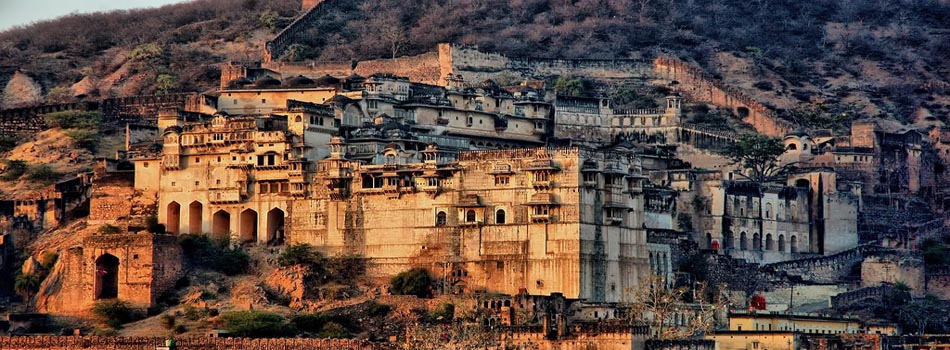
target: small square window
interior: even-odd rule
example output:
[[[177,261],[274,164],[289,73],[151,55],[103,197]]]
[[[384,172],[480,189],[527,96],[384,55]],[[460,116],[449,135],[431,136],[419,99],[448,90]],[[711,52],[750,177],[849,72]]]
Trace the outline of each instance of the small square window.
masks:
[[[171,182],[171,186],[176,186],[176,182]]]
[[[139,255],[137,254],[133,254],[133,260],[137,260],[139,257]]]
[[[195,181],[195,186],[199,186],[200,182],[199,181]]]
[[[148,168],[149,167],[149,163],[148,162],[144,162],[143,165],[144,168]]]

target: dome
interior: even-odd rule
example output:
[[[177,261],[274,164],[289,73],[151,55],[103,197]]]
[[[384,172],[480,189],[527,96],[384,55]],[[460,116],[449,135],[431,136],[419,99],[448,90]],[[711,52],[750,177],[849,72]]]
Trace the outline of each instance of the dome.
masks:
[[[254,84],[254,86],[258,88],[262,88],[277,87],[281,85],[280,81],[272,77],[268,76],[267,76],[257,80]]]
[[[316,84],[319,86],[334,86],[340,83],[339,79],[329,75],[324,75],[324,76],[317,79],[316,80]]]
[[[238,88],[251,84],[252,82],[248,79],[244,77],[240,77],[240,78],[235,79],[228,82],[227,85],[230,88]]]
[[[342,107],[350,104],[354,102],[354,100],[342,95],[335,95],[335,96],[329,99],[326,103],[327,104],[336,105]]]
[[[284,85],[291,87],[300,87],[311,86],[315,84],[315,83],[312,79],[299,75],[298,76],[290,78],[284,81]]]

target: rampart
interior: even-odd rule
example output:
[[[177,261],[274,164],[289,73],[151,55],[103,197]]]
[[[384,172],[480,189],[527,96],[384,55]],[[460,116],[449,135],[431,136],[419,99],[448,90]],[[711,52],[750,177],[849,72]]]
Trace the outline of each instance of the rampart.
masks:
[[[268,339],[226,338],[183,338],[177,340],[177,350],[230,350],[247,349],[270,350],[292,350],[303,349],[326,350],[388,350],[396,348],[390,344],[376,343],[361,340],[339,339],[276,338]],[[100,337],[38,336],[36,337],[0,337],[0,349],[7,350],[30,350],[34,349],[57,350],[88,349],[102,350],[109,349],[138,350],[154,350],[159,346],[165,346],[165,339],[158,337]]]
[[[467,83],[474,84],[490,79],[495,80],[504,77],[527,79],[541,79],[553,76],[578,76],[601,80],[650,80],[653,76],[652,68],[648,61],[632,59],[617,59],[609,60],[587,59],[510,58],[498,53],[480,51],[476,46],[451,44],[439,44],[438,48],[439,62],[442,79],[449,74],[461,75]]]
[[[777,278],[794,276],[808,282],[817,283],[835,283],[850,274],[854,265],[862,262],[864,258],[873,255],[890,252],[893,250],[871,244],[866,244],[831,255],[794,260],[763,265],[763,271],[771,273]]]
[[[293,40],[315,22],[322,7],[323,0],[309,0],[302,10],[305,11],[293,21],[293,22],[278,33],[273,39],[266,42],[264,50],[264,61],[269,62],[280,57],[283,53],[293,42]]]
[[[778,118],[773,111],[735,88],[731,87],[707,74],[700,69],[676,58],[666,57],[661,57],[654,60],[655,73],[659,78],[679,82],[677,90],[693,100],[726,107],[745,122],[751,124],[759,133],[774,137],[783,137],[795,129],[795,125],[790,122]]]
[[[440,65],[440,58],[438,52],[429,52],[414,56],[400,57],[392,59],[381,59],[358,62],[354,71],[355,73],[364,76],[369,76],[378,73],[391,73],[398,76],[408,77],[410,81],[436,85],[440,83],[443,76]]]
[[[832,307],[839,310],[848,308],[861,303],[869,303],[874,304],[879,303],[884,300],[885,296],[894,289],[893,285],[883,284],[878,286],[861,288],[836,295],[831,297],[831,301]]]
[[[181,94],[149,95],[110,98],[95,102],[81,102],[62,104],[56,104],[0,110],[0,134],[16,134],[36,132],[44,130],[48,127],[42,116],[45,114],[70,110],[87,111],[100,111],[107,122],[122,123],[145,124],[152,125],[156,124],[157,109],[169,107],[186,107],[190,104],[194,104],[199,95],[192,93],[179,93]]]

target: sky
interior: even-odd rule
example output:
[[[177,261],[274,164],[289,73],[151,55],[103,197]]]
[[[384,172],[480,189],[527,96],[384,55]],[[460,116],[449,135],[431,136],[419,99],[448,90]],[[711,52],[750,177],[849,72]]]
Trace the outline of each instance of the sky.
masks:
[[[23,25],[42,20],[51,19],[72,13],[83,13],[121,9],[156,7],[168,4],[184,2],[188,0],[0,0],[0,31],[6,30],[17,25]]]

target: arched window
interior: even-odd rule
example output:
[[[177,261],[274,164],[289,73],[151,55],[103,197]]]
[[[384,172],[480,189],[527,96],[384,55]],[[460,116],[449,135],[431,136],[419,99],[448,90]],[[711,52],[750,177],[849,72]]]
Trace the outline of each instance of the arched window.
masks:
[[[773,239],[771,234],[767,234],[766,236],[765,245],[765,250],[769,251],[774,250],[774,244]]]
[[[785,253],[786,251],[785,244],[786,246],[785,240],[785,236],[783,235],[779,235],[778,242],[778,251]]]
[[[793,235],[790,239],[790,252],[792,253],[796,253],[798,252],[797,245],[797,237]]]
[[[739,249],[742,250],[747,250],[748,248],[747,235],[745,232],[741,232],[740,235],[740,245]]]
[[[441,211],[437,213],[436,218],[436,226],[445,226],[447,221],[446,217],[446,213],[442,211]]]
[[[758,251],[762,250],[762,246],[761,237],[759,233],[754,233],[753,236],[753,250]]]
[[[468,210],[466,213],[466,222],[475,222],[476,220],[476,214],[474,210]]]
[[[710,233],[707,233],[706,236],[706,248],[708,249],[712,249],[713,241],[712,242],[712,237]]]
[[[734,234],[730,231],[728,231],[725,236],[724,239],[723,245],[724,249],[730,249],[734,248],[735,244],[735,239]]]
[[[502,224],[506,223],[506,214],[504,210],[499,208],[496,212],[495,219],[495,223],[498,224]]]
[[[302,120],[301,116],[296,116],[295,121],[295,122],[299,122],[298,123],[302,121]]]
[[[767,219],[771,219],[771,215],[772,209],[773,208],[771,203],[767,203],[766,205],[765,212],[765,218]]]
[[[793,143],[788,145],[787,150],[796,150],[797,148],[796,144]]]

